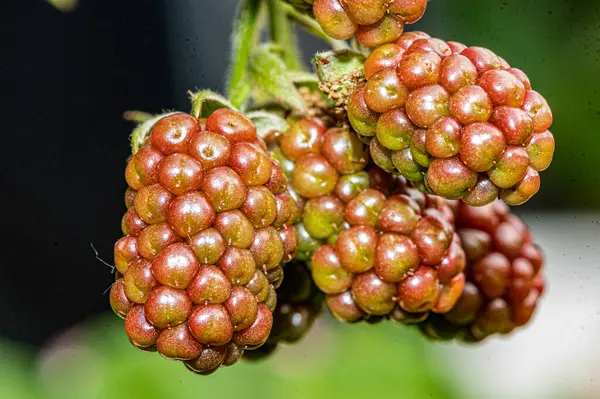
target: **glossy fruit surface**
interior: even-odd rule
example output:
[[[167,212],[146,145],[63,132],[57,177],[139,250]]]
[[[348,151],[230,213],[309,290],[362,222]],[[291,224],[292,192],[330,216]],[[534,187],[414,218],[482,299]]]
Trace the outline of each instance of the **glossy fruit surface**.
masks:
[[[522,71],[508,66],[505,61],[489,50],[481,47],[468,47],[456,42],[445,43],[422,32],[409,32],[403,34],[394,42],[375,47],[364,63],[366,82],[356,87],[348,96],[348,119],[353,128],[370,142],[371,157],[376,164],[388,173],[401,174],[416,187],[448,199],[459,199],[473,206],[482,206],[500,198],[510,205],[521,205],[534,195],[540,187],[539,173],[550,166],[555,148],[554,136],[548,130],[552,123],[552,113],[546,100],[537,92],[531,89],[531,83]]]
[[[287,191],[287,177],[266,151],[266,146],[257,138],[255,125],[244,114],[227,109],[218,109],[202,122],[187,114],[175,113],[158,120],[151,130],[149,140],[129,161],[125,174],[129,187],[126,197],[128,209],[122,220],[123,237],[115,245],[115,264],[120,276],[111,289],[110,304],[115,313],[125,320],[125,330],[133,345],[144,350],[156,350],[166,358],[185,361],[187,368],[199,374],[212,373],[218,366],[235,364],[245,349],[255,349],[265,341],[272,327],[272,314],[277,298],[274,287],[280,285],[283,277],[282,263],[289,261],[297,249],[298,239],[295,230],[288,227],[296,220],[296,203]],[[298,138],[290,147],[296,153],[310,153],[311,139],[319,143],[324,127],[308,124],[309,139]],[[339,166],[347,168],[346,150],[337,155]]]

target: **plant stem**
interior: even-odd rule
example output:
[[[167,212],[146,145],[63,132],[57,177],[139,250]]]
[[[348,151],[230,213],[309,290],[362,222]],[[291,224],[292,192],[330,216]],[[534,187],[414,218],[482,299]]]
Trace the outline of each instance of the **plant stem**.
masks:
[[[227,97],[235,107],[241,108],[248,99],[251,93],[251,87],[247,71],[248,63],[252,49],[256,46],[263,26],[264,21],[260,15],[261,7],[263,4],[263,0],[242,0],[239,5],[236,13],[236,17],[231,40],[232,45],[229,78],[227,85]]]
[[[269,23],[271,36],[271,40],[281,47],[283,58],[286,65],[289,70],[301,70],[302,66],[299,54],[299,50],[294,30],[288,19],[284,4],[279,0],[267,0],[269,11]]]
[[[333,39],[326,34],[315,20],[309,16],[298,11],[291,6],[283,3],[280,7],[284,7],[289,17],[311,34],[323,40],[335,50],[344,49],[349,48],[348,44],[344,41]]]

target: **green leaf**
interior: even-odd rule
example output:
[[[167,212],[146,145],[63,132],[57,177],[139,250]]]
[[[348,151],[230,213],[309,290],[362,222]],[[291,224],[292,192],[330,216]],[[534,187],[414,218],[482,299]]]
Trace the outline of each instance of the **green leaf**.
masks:
[[[320,81],[325,82],[337,82],[343,77],[353,75],[362,76],[365,59],[365,56],[359,52],[348,49],[323,52],[316,54],[313,60],[315,71]]]
[[[257,44],[265,20],[261,16],[261,10],[262,0],[244,0],[239,3],[236,15],[236,21],[233,30],[231,40],[232,45],[229,75],[229,80],[227,84],[227,96],[231,102],[237,107],[242,107],[249,97],[251,93],[251,89],[247,71],[248,63],[252,50]]]
[[[297,88],[306,87],[313,91],[318,91],[319,80],[318,80],[317,76],[313,73],[306,72],[302,71],[288,71],[288,77],[294,84]]]
[[[258,89],[272,97],[278,103],[283,107],[292,111],[298,114],[305,114],[307,110],[305,105],[295,85],[288,77],[288,71],[284,62],[279,53],[281,50],[271,44],[263,44],[256,48],[251,55],[249,67],[253,82],[258,86]]]
[[[237,108],[223,96],[210,90],[204,90],[194,93],[190,93],[190,97],[192,105],[191,115],[198,119],[207,117],[216,110],[222,108],[227,108],[237,110]]]
[[[247,117],[252,120],[256,127],[258,135],[262,138],[264,138],[269,134],[273,132],[285,132],[290,128],[289,124],[283,116],[270,112],[262,110],[257,111],[248,112]]]

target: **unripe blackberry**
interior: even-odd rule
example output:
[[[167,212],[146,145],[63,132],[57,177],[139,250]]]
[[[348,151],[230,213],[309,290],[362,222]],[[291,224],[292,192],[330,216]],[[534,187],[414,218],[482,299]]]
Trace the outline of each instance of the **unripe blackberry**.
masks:
[[[510,213],[506,205],[499,200],[483,207],[475,208],[459,202],[456,212],[457,231],[461,238],[467,259],[466,275],[467,279],[463,293],[453,309],[447,313],[425,321],[419,326],[426,336],[435,339],[450,339],[455,338],[471,342],[480,341],[493,334],[507,334],[529,322],[543,293],[545,284],[543,274],[543,254],[540,248],[534,244],[531,233],[522,221]]]
[[[368,146],[359,140],[355,132],[346,128],[326,128],[321,120],[304,118],[292,123],[288,131],[276,137],[270,137],[269,142],[270,152],[282,163],[291,162],[291,172],[290,197],[285,207],[283,201],[278,201],[278,206],[292,210],[288,221],[302,222],[295,229],[298,234],[293,236],[298,240],[298,258],[306,260],[310,259],[313,251],[325,241],[341,231],[345,226],[344,202],[368,187],[368,173],[364,171],[370,159]]]
[[[261,360],[272,354],[279,345],[298,342],[309,331],[318,315],[321,313],[324,295],[315,285],[311,277],[311,272],[304,262],[294,261],[286,265],[285,278],[282,284],[277,290],[278,303],[273,313],[273,327],[270,335],[265,344],[256,350],[244,352],[244,358],[251,360]]]
[[[313,3],[313,14],[327,35],[335,39],[345,40],[354,36],[358,43],[366,47],[374,47],[397,40],[401,36],[405,24],[411,24],[416,22],[424,15],[427,5],[427,0],[302,0],[287,0],[297,8],[306,9],[302,3]]]
[[[448,199],[461,199],[471,206],[487,205],[499,197],[510,206],[524,203],[538,191],[540,186],[539,173],[548,167],[553,157],[555,143],[553,135],[548,130],[552,123],[552,113],[545,99],[531,88],[529,80],[522,71],[510,67],[506,62],[489,50],[479,47],[467,47],[455,42],[446,43],[421,32],[404,33],[395,43],[385,44],[373,50],[364,65],[365,83],[354,88],[348,99],[348,120],[359,135],[371,138],[370,149],[374,162],[388,173],[401,174],[416,187]]]
[[[282,264],[290,260],[297,249],[298,240],[293,225],[296,220],[296,203],[288,193],[286,176],[265,150],[253,123],[241,113],[227,109],[218,109],[203,123],[184,113],[171,114],[157,121],[143,147],[130,158],[125,174],[129,186],[126,196],[127,211],[122,220],[123,237],[115,245],[115,265],[121,275],[111,289],[110,304],[116,314],[125,319],[126,333],[134,346],[146,350],[156,350],[165,357],[183,361],[190,370],[200,374],[209,374],[222,365],[231,365],[241,357],[245,349],[255,349],[266,341],[272,327],[272,314],[277,298],[274,287],[280,285],[283,278]]]
[[[454,232],[451,211],[446,205],[400,184],[391,196],[372,188],[365,190],[346,204],[345,215],[351,227],[341,232],[334,244],[320,247],[312,257],[312,274],[317,286],[328,294],[326,302],[334,315],[342,321],[353,322],[365,318],[382,317],[393,317],[398,312],[421,313],[445,313],[452,308],[460,296],[464,283],[463,271],[465,259],[458,235]]]
[[[303,179],[292,180],[291,187],[310,198],[304,202],[301,220],[296,226],[299,240],[299,259],[310,259],[313,279],[317,287],[327,294],[327,303],[334,316],[349,322],[388,316],[397,308],[427,313],[431,311],[443,313],[451,308],[460,295],[464,281],[462,271],[465,260],[458,236],[454,233],[450,208],[442,201],[407,187],[405,178],[388,174],[375,165],[368,166],[369,152],[353,130],[333,128],[324,133],[320,146],[296,159],[296,164],[314,165],[317,156],[323,168],[333,168],[337,174],[334,187],[326,192],[320,188],[331,183],[314,173],[302,171]],[[278,138],[279,142],[292,142],[286,135],[295,135],[297,128],[293,127]],[[282,148],[282,156],[295,153],[294,146]],[[313,182],[314,189],[306,189],[306,181]],[[277,150],[277,141],[270,143],[273,151]]]

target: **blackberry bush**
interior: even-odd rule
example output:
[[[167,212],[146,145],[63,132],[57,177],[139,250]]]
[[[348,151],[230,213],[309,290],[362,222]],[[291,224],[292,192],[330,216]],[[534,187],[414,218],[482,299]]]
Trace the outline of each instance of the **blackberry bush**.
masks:
[[[285,206],[289,197],[286,178],[282,170],[264,150],[264,143],[257,137],[255,125],[241,113],[223,108],[212,112],[206,120],[199,120],[187,114],[177,113],[164,117],[155,123],[145,144],[128,162],[125,175],[129,187],[126,196],[127,210],[122,221],[124,237],[115,244],[115,264],[119,274],[110,294],[111,304],[116,314],[125,319],[125,330],[131,343],[140,349],[157,351],[165,357],[183,361],[191,371],[210,374],[220,366],[234,364],[246,349],[255,349],[266,341],[271,329],[276,300],[275,288],[282,282],[282,263],[291,260],[296,250],[297,238],[291,224],[295,218],[295,208]]]
[[[466,276],[467,280],[462,296],[451,311],[438,317],[429,319],[419,326],[425,335],[433,339],[448,339],[455,338],[467,341],[480,341],[493,334],[508,334],[516,328],[526,325],[530,321],[545,288],[543,273],[544,258],[541,250],[533,241],[532,234],[521,220],[510,213],[506,205],[499,200],[484,207],[476,208],[463,204],[458,204],[456,215],[457,231],[461,238],[467,258]]]
[[[348,98],[347,110],[349,121],[359,134],[371,139],[370,148],[374,161],[387,172],[401,174],[422,190],[450,199],[461,199],[468,204],[478,206],[488,204],[500,197],[509,205],[523,204],[538,191],[540,186],[539,172],[545,170],[551,162],[555,145],[552,133],[548,130],[552,123],[552,113],[545,99],[533,89],[527,76],[487,49],[479,47],[468,47],[456,42],[444,42],[421,32],[404,33],[395,43],[385,44],[373,50],[364,63],[364,75],[367,81],[355,88]]]

